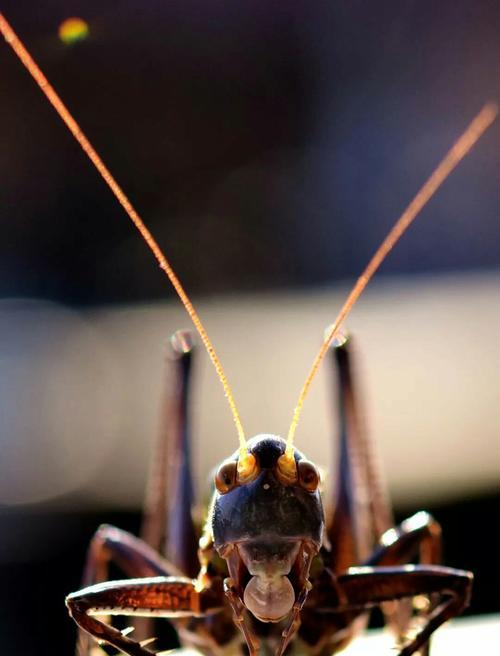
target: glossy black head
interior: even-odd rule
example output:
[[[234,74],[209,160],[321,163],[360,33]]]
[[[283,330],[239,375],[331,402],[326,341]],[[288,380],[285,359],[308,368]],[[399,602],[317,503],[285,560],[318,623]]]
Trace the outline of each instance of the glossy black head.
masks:
[[[227,476],[228,483],[227,490],[223,493],[216,493],[212,517],[212,527],[215,546],[219,551],[227,545],[250,541],[273,541],[277,539],[303,539],[313,542],[319,547],[321,543],[324,523],[324,513],[316,479],[315,485],[310,484],[312,474],[316,472],[315,466],[308,462],[298,450],[293,450],[298,475],[293,483],[285,484],[279,470],[278,460],[285,452],[286,442],[280,437],[269,435],[259,435],[248,441],[248,451],[255,459],[256,468],[254,476],[248,482],[238,483],[236,476]],[[239,457],[238,451],[221,468],[224,474],[232,470]]]

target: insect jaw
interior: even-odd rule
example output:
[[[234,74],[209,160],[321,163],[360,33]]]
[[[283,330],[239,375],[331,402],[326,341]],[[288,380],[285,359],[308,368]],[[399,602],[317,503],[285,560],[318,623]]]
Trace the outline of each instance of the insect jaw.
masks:
[[[271,622],[275,623],[284,619],[290,612],[295,602],[296,597],[294,589],[288,577],[278,575],[271,577],[253,576],[248,583],[245,588],[243,596],[244,603],[248,610],[259,620],[264,623]]]
[[[283,539],[279,536],[268,536],[261,539],[250,539],[227,545],[220,552],[227,562],[230,576],[238,595],[255,618],[263,623],[277,623],[289,616],[303,584],[303,563],[305,553],[317,554],[320,545],[313,544],[306,538]],[[306,578],[309,570],[309,564],[305,574]]]

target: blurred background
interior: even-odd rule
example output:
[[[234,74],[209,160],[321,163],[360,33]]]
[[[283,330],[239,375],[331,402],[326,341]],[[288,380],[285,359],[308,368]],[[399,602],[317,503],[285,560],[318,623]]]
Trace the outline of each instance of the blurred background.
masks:
[[[196,304],[226,368],[248,435],[260,432],[286,433],[298,393],[326,326],[333,319],[353,281],[396,218],[460,132],[488,99],[500,100],[500,5],[486,0],[353,2],[195,2],[56,0],[36,4],[4,0],[4,12],[146,220]],[[173,330],[190,325],[185,313],[127,218],[10,50],[2,44],[0,59],[0,222],[0,446],[0,652],[22,655],[71,654],[75,631],[63,605],[64,595],[78,588],[86,545],[97,525],[105,521],[136,532],[152,446],[159,428],[160,406],[171,375],[164,370],[165,343]],[[500,369],[500,220],[499,125],[494,125],[452,176],[389,258],[347,322],[355,337],[367,424],[379,450],[399,519],[422,507],[433,512],[444,528],[446,563],[476,572],[476,586],[470,613],[499,612],[497,553],[491,533],[500,509]],[[236,447],[235,430],[218,382],[205,353],[196,358],[192,404],[195,483],[202,500],[211,468]],[[335,397],[328,365],[313,384],[296,440],[318,464],[330,467],[335,445]],[[59,36],[60,24],[72,15],[85,19],[89,31],[76,40]]]

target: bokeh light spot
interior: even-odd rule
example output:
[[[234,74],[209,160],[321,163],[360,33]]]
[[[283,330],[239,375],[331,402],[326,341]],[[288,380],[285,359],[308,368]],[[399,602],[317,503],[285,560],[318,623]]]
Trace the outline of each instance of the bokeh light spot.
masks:
[[[75,17],[71,17],[62,22],[59,27],[58,34],[62,42],[69,45],[85,39],[89,33],[89,28],[87,23],[83,19]]]

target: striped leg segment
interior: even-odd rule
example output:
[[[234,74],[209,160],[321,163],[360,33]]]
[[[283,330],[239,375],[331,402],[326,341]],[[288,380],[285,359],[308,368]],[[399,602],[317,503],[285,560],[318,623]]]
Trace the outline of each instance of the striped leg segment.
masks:
[[[152,460],[151,468],[148,482],[141,534],[141,538],[154,549],[164,554],[179,570],[190,576],[196,576],[199,569],[199,562],[197,557],[198,539],[192,518],[192,509],[196,503],[192,482],[190,448],[190,431],[188,407],[193,353],[195,349],[193,333],[185,330],[176,332],[169,341],[167,367],[171,374],[168,381],[168,391],[163,402],[161,426]]]
[[[110,644],[130,656],[149,656],[153,653],[144,646],[122,634],[119,630],[100,620],[98,616],[119,615],[145,617],[157,616],[169,618],[184,617],[200,617],[209,612],[219,610],[224,604],[222,589],[209,589],[198,591],[193,580],[185,577],[152,577],[140,579],[133,579],[103,583],[88,587],[67,597],[66,604],[72,617],[82,629],[96,639]]]
[[[351,568],[348,573],[338,578],[338,583],[344,597],[344,607],[336,605],[331,612],[368,608],[390,600],[409,598],[421,595],[429,595],[434,601],[431,610],[422,617],[423,624],[416,634],[399,651],[398,656],[409,656],[425,646],[433,632],[446,621],[461,613],[469,604],[473,577],[470,572],[439,566],[408,565],[396,567],[369,567]]]
[[[334,512],[327,530],[328,539],[335,547],[331,553],[330,568],[337,573],[343,572],[350,566],[361,563],[368,557],[381,534],[393,525],[392,513],[386,492],[373,451],[373,446],[366,434],[356,386],[352,360],[352,339],[344,336],[333,345],[331,350],[334,369],[338,382],[338,400],[340,432],[336,473],[336,487],[333,500]]]
[[[111,563],[116,565],[129,577],[176,576],[181,575],[177,568],[157,554],[154,550],[143,541],[125,531],[109,525],[102,525],[97,531],[92,539],[88,550],[82,585],[86,587],[94,584],[103,582],[108,580],[108,571]],[[87,632],[79,629],[76,651],[77,656],[89,656],[92,642]]]

